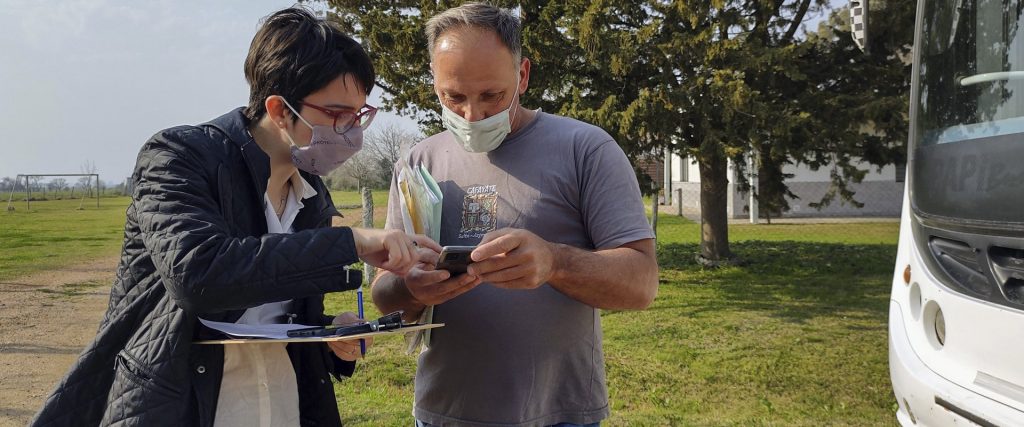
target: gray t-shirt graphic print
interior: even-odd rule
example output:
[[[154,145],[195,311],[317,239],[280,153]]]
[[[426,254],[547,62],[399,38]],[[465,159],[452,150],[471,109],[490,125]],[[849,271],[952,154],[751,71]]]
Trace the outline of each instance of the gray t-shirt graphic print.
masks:
[[[600,421],[609,414],[599,310],[568,297],[546,284],[534,290],[507,290],[484,284],[435,308],[434,321],[447,324],[433,331],[429,350],[420,354],[415,386],[415,417],[430,424],[541,426],[564,422],[584,424]],[[621,149],[607,133],[593,125],[540,112],[533,121],[490,153],[468,153],[446,131],[426,139],[410,151],[411,165],[423,164],[438,182],[444,196],[440,245],[476,245],[487,232],[508,227],[526,229],[549,241],[589,250],[613,248],[634,241],[653,238],[633,170]],[[403,229],[395,181],[390,194],[387,229]]]
[[[475,185],[464,189],[465,194],[462,209],[462,224],[458,235],[458,239],[481,239],[486,233],[497,230],[497,203],[498,197],[496,185]]]

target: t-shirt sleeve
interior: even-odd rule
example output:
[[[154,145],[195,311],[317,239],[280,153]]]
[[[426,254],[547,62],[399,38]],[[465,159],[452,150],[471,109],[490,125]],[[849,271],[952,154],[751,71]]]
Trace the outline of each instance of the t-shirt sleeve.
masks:
[[[577,172],[580,176],[581,200],[582,214],[587,230],[596,249],[606,249],[615,248],[634,241],[655,238],[647,219],[642,197],[634,171],[625,154],[615,141],[609,139],[596,145],[586,152]]]
[[[385,229],[392,230],[390,229],[404,230],[404,224],[401,211],[401,204],[399,199],[400,195],[397,177],[401,167],[400,162],[395,164],[389,192],[388,208],[385,225]]]

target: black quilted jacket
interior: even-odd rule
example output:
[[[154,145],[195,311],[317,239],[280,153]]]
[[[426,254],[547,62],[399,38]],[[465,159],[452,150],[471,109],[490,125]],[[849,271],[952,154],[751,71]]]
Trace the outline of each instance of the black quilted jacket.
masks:
[[[190,344],[198,338],[213,337],[213,332],[199,325],[197,317],[234,323],[248,307],[292,298],[296,323],[329,324],[331,317],[324,314],[323,293],[355,289],[363,279],[357,270],[347,274],[343,267],[358,261],[350,229],[329,227],[332,216],[339,216],[321,179],[303,173],[319,194],[308,200],[294,223],[294,234],[267,234],[263,199],[270,171],[269,158],[248,134],[241,108],[203,125],[171,128],[152,137],[141,149],[133,175],[135,189],[127,217],[122,254],[108,308],[96,337],[49,397],[31,425],[209,426],[213,423],[223,366],[223,346]],[[341,425],[330,375],[351,375],[354,365],[336,358],[324,344],[291,344],[287,348],[297,375],[302,425]]]

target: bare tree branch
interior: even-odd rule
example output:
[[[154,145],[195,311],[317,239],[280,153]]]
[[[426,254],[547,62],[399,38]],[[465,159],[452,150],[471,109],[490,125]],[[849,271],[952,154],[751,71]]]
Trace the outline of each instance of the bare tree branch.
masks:
[[[791,41],[796,32],[803,20],[811,4],[811,0],[803,0],[787,31],[782,39],[783,44]]]

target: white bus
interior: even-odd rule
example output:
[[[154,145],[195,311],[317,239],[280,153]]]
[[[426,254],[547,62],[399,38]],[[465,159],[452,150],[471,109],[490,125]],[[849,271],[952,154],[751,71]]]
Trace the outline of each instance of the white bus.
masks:
[[[897,418],[902,425],[951,426],[975,425],[1024,426],[1024,0],[918,0],[910,110],[908,174],[889,312],[889,359],[891,379],[898,405]]]

